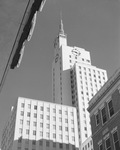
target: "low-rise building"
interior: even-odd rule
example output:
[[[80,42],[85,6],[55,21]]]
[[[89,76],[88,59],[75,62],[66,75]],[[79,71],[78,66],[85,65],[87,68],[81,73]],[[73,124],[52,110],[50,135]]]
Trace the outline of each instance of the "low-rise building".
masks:
[[[120,150],[120,68],[119,68],[100,90],[92,99],[89,103],[89,106],[88,111],[90,112],[90,116],[92,129],[92,136],[94,148],[96,150]]]
[[[76,108],[58,104],[30,99],[19,97],[13,108],[12,106],[10,117],[7,123],[3,132],[1,146],[2,146],[2,150],[77,150],[79,149],[78,130],[77,121]]]

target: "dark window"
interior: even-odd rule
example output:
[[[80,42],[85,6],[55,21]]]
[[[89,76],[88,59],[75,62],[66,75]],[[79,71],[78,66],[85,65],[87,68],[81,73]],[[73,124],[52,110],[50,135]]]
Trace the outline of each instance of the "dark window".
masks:
[[[30,117],[30,112],[29,113],[28,111],[27,116]]]
[[[120,150],[120,145],[118,135],[117,131],[116,130],[113,134],[113,138],[115,150]]]
[[[107,120],[106,112],[105,107],[101,110],[102,120],[103,125]]]
[[[46,147],[49,147],[49,141],[46,141]]]
[[[53,147],[56,147],[56,143],[54,141],[53,143]]]
[[[99,116],[98,112],[95,116],[96,124],[97,125],[100,123]]]
[[[61,142],[59,145],[59,148],[63,148],[63,144]]]
[[[35,104],[34,109],[37,110],[37,106]]]
[[[42,146],[43,145],[43,141],[39,141],[39,145]]]
[[[32,142],[32,145],[36,145],[36,141],[34,139]]]
[[[107,138],[105,142],[106,150],[111,150],[110,138],[109,138],[108,139]]]
[[[69,144],[66,144],[66,149],[69,150]]]
[[[114,113],[113,104],[112,105],[112,100],[108,102],[108,106],[110,118]]]
[[[34,118],[37,118],[37,114],[35,112],[34,114]]]
[[[103,150],[103,145],[102,144],[103,143],[99,144],[99,150]]]

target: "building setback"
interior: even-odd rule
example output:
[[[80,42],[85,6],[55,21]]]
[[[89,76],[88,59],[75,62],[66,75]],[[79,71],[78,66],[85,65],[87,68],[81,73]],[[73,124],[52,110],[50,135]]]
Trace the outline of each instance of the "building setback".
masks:
[[[3,132],[1,146],[2,146],[2,150],[79,150],[78,133],[76,109],[73,107],[66,106],[47,102],[30,99],[19,97],[14,107],[12,108],[10,117],[8,122]]]
[[[92,134],[94,149],[97,150],[120,150],[120,70],[119,68],[100,90],[92,99],[89,103],[89,107],[88,109],[90,113],[91,124],[92,128]]]
[[[96,67],[91,65],[91,63],[90,52],[87,51],[82,48],[76,47],[72,47],[67,45],[67,36],[64,32],[62,19],[61,22],[58,36],[55,40],[54,45],[54,58],[52,68],[52,77],[53,89],[53,102],[65,105],[72,106],[76,107],[77,111],[78,124],[79,138],[79,144],[81,149],[82,147],[82,143],[84,143],[91,135],[91,128],[89,114],[87,110],[88,104],[89,101],[104,84],[107,80],[107,74],[106,70],[100,69]]]

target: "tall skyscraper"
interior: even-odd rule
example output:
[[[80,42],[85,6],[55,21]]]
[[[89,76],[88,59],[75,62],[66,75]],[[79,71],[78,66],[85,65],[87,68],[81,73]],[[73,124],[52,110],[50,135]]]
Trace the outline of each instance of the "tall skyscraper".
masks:
[[[104,84],[107,80],[107,75],[106,70],[100,69],[96,67],[91,65],[91,63],[90,52],[87,51],[82,48],[76,47],[71,47],[67,45],[67,36],[64,32],[63,23],[61,19],[59,30],[59,33],[54,43],[54,57],[52,69],[53,93],[53,102],[65,105],[72,106],[76,107],[77,111],[78,125],[79,137],[80,145],[87,140],[87,138],[91,136],[91,130],[90,119],[88,111],[87,112],[88,103],[90,100],[96,93]]]
[[[12,107],[10,116],[6,125],[3,131],[1,146],[2,150],[79,150],[78,130],[76,112],[76,108],[68,106],[41,101],[19,97],[17,101],[14,106],[15,107]]]

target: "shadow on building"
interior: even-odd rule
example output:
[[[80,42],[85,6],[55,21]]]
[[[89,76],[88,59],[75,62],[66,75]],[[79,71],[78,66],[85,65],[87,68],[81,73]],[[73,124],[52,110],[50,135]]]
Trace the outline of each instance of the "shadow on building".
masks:
[[[73,145],[69,143],[68,144],[66,143],[53,142],[52,140],[48,140],[44,139],[37,140],[23,139],[22,136],[17,140],[13,141],[13,143],[12,150],[79,150],[79,148],[76,148],[75,145]]]

